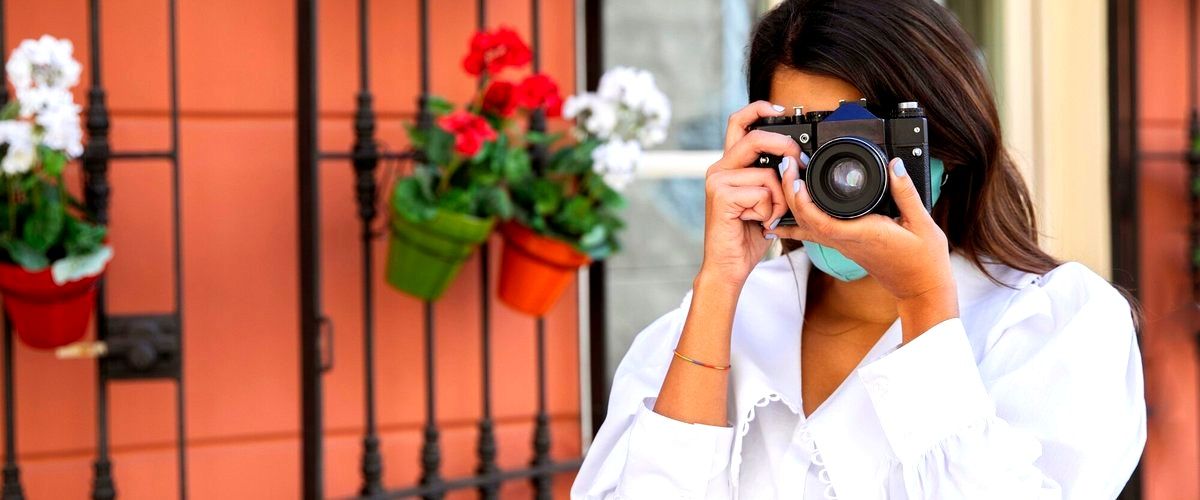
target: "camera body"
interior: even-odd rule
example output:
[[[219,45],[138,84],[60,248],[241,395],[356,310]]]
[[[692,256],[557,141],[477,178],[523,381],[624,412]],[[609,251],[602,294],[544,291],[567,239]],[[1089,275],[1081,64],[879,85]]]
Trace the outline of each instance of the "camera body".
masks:
[[[917,102],[905,102],[882,118],[868,110],[866,99],[856,102],[842,101],[837,110],[804,112],[803,106],[796,107],[790,116],[766,117],[754,123],[750,128],[783,134],[795,140],[810,160],[804,174],[810,196],[816,205],[831,216],[842,219],[851,219],[872,213],[893,217],[901,215],[889,192],[887,168],[891,158],[901,158],[928,212],[932,207],[927,118]],[[754,166],[777,169],[782,157],[762,154]],[[790,211],[782,219],[781,224],[796,224]]]

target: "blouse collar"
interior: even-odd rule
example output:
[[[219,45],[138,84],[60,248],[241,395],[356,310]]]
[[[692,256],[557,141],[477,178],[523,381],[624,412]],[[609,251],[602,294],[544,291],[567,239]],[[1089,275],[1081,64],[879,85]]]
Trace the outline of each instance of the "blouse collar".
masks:
[[[755,408],[776,400],[782,401],[797,413],[801,413],[801,384],[799,367],[800,331],[806,305],[806,289],[812,265],[804,250],[796,250],[760,265],[745,287],[738,306],[739,313],[735,319],[733,331],[736,340],[732,343],[731,360],[731,383],[733,387],[736,426],[747,426]],[[966,311],[999,287],[966,258],[954,252],[951,257],[951,268],[956,280],[960,311]],[[1028,275],[997,264],[985,264],[996,277],[1015,289],[1028,284]],[[866,357],[881,357],[901,342],[901,330],[894,323]]]

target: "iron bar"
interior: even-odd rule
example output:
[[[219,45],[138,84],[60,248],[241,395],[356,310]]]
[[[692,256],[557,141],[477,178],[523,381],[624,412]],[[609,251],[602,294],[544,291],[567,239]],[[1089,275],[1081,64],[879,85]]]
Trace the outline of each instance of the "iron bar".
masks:
[[[597,433],[607,414],[607,399],[609,392],[607,381],[608,376],[607,351],[607,303],[606,261],[595,261],[589,268],[588,291],[589,304],[588,347],[590,374],[590,385],[592,436]],[[585,61],[585,88],[596,89],[603,72],[603,0],[584,0],[585,39],[584,43]]]
[[[502,470],[486,476],[475,475],[443,482],[437,487],[418,486],[387,492],[384,498],[391,499],[422,497],[432,494],[442,494],[453,491],[479,487],[485,483],[501,483],[514,480],[527,478],[541,474],[550,475],[577,470],[582,464],[582,458],[559,462],[553,462],[541,467],[533,467],[514,470]]]
[[[318,134],[317,67],[317,0],[296,0],[297,125],[298,201],[299,224],[300,322],[302,397],[303,460],[302,469],[303,495],[305,499],[315,500],[323,497],[323,457],[321,324],[322,318],[320,288],[319,175],[317,169]]]
[[[369,87],[368,0],[358,0],[360,86],[354,123],[355,141],[353,148],[353,166],[356,178],[356,197],[361,225],[362,289],[363,305],[364,407],[364,434],[362,442],[361,468],[362,482],[359,492],[362,497],[376,497],[384,492],[382,481],[383,464],[379,449],[380,443],[376,427],[376,416],[374,370],[373,259],[372,249],[373,237],[372,224],[377,214],[376,205],[377,182],[375,177],[379,159],[378,147],[374,136],[376,128],[372,94]]]
[[[428,500],[439,500],[443,497],[439,490],[443,482],[440,473],[440,464],[439,433],[436,422],[435,379],[435,340],[434,303],[426,301],[424,308],[426,391],[426,416],[421,453],[421,469],[420,484],[429,488],[429,493],[421,496]],[[420,95],[418,99],[418,127],[428,131],[432,126],[432,117],[428,105],[430,93],[429,11],[428,0],[419,0],[418,5],[420,80]],[[418,155],[418,161],[424,161],[423,155]]]
[[[391,151],[378,151],[377,156],[378,160],[399,161],[408,160],[413,158],[415,153],[411,151],[389,152]],[[334,160],[351,161],[354,159],[354,151],[331,151],[329,152],[321,152],[318,156],[319,160],[324,161]]]
[[[114,160],[177,160],[175,151],[114,151],[109,154],[109,159]],[[172,120],[177,119],[177,113],[172,113]]]
[[[99,0],[89,0],[89,27],[91,84],[88,94],[88,105],[86,113],[86,125],[88,137],[82,161],[85,174],[85,202],[91,216],[100,224],[107,224],[110,188],[107,176],[111,151],[108,139],[109,127],[109,115],[106,105],[106,93],[102,85],[102,72]],[[108,390],[105,359],[100,357],[97,361],[96,390],[96,409],[97,443],[96,456],[93,465],[92,499],[97,500],[110,500],[117,496],[110,457],[108,429]],[[107,338],[107,318],[105,288],[105,281],[102,277],[98,282],[95,303],[95,330],[98,341]]]
[[[435,387],[435,367],[434,362],[435,346],[434,303],[426,301],[425,306],[425,334],[426,406],[426,421],[424,429],[421,456],[422,472],[419,485],[427,487],[428,492],[421,496],[427,500],[441,500],[443,491],[441,489],[444,483],[440,475],[440,463],[439,432],[436,424]]]
[[[15,386],[13,352],[13,327],[6,314],[3,322],[4,346],[3,362],[4,380],[5,450],[3,472],[3,484],[0,495],[5,500],[25,500],[21,483],[16,447]],[[7,54],[6,44],[5,0],[0,0],[0,54]],[[7,104],[9,99],[5,65],[0,65],[0,106]]]
[[[169,38],[168,69],[169,73],[171,148],[170,152],[173,230],[172,229],[174,270],[174,318],[175,326],[178,330],[180,351],[178,358],[178,371],[175,375],[177,469],[179,498],[184,500],[188,497],[184,368],[185,357],[182,352],[184,327],[183,318],[184,301],[183,296],[183,284],[182,201],[180,155],[180,118],[179,99],[177,15],[178,0],[168,0],[168,34]]]
[[[551,439],[546,399],[545,352],[545,318],[538,318],[536,322],[537,366],[538,405],[533,445],[534,449],[534,457],[531,464],[534,468],[542,468],[551,463],[549,453],[551,445]],[[536,498],[540,500],[549,500],[552,495],[552,476],[546,473],[532,475]]]
[[[16,440],[15,429],[16,425],[15,408],[13,356],[13,331],[11,321],[5,316],[4,325],[4,372],[5,384],[4,388],[5,408],[5,462],[3,470],[3,485],[2,494],[3,500],[24,500],[23,488],[21,484],[19,467],[17,463]]]
[[[545,319],[539,316],[536,321],[538,406],[535,421],[533,448],[534,454],[531,464],[534,468],[541,468],[550,463],[549,453],[551,442],[548,416],[546,407],[545,352]],[[534,73],[539,73],[541,69],[540,0],[531,0],[531,32],[532,68]],[[552,494],[552,476],[547,471],[531,476],[536,498],[549,500]],[[547,150],[545,145],[533,145],[531,149],[531,165],[534,172],[541,173],[545,166]],[[530,114],[529,130],[543,133],[546,129],[546,118],[543,110],[539,109]]]
[[[491,395],[491,331],[490,254],[490,239],[485,239],[479,248],[480,270],[481,343],[481,371],[482,413],[479,423],[477,449],[479,464],[475,472],[481,477],[491,477],[499,471],[496,459],[498,453],[492,416]],[[495,481],[484,481],[479,484],[479,496],[484,500],[493,500],[499,497],[500,483]],[[486,0],[477,0],[476,26],[479,31],[486,30],[487,11]],[[481,77],[478,83],[479,91],[483,91],[484,78]]]

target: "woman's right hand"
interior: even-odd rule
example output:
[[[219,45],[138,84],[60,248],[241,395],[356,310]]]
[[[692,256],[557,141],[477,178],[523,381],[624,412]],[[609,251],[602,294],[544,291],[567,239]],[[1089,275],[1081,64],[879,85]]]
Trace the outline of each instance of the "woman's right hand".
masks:
[[[723,157],[709,168],[706,175],[706,209],[704,254],[700,275],[706,279],[740,288],[754,267],[762,258],[771,241],[764,237],[763,229],[773,229],[789,208],[776,169],[752,167],[763,153],[780,156],[788,163],[800,156],[799,145],[788,136],[764,131],[747,131],[748,127],[762,117],[780,116],[784,109],[759,100],[732,114],[729,119]]]

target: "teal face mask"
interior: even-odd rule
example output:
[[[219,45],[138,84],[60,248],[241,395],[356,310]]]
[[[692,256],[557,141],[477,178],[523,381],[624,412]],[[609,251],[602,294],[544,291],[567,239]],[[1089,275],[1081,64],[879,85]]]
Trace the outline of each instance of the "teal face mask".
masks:
[[[842,281],[855,281],[868,275],[867,271],[862,267],[833,248],[807,241],[803,241],[805,249],[813,266],[825,273]],[[940,196],[944,171],[944,165],[942,161],[937,159],[931,159],[930,169],[932,204],[936,204]]]

